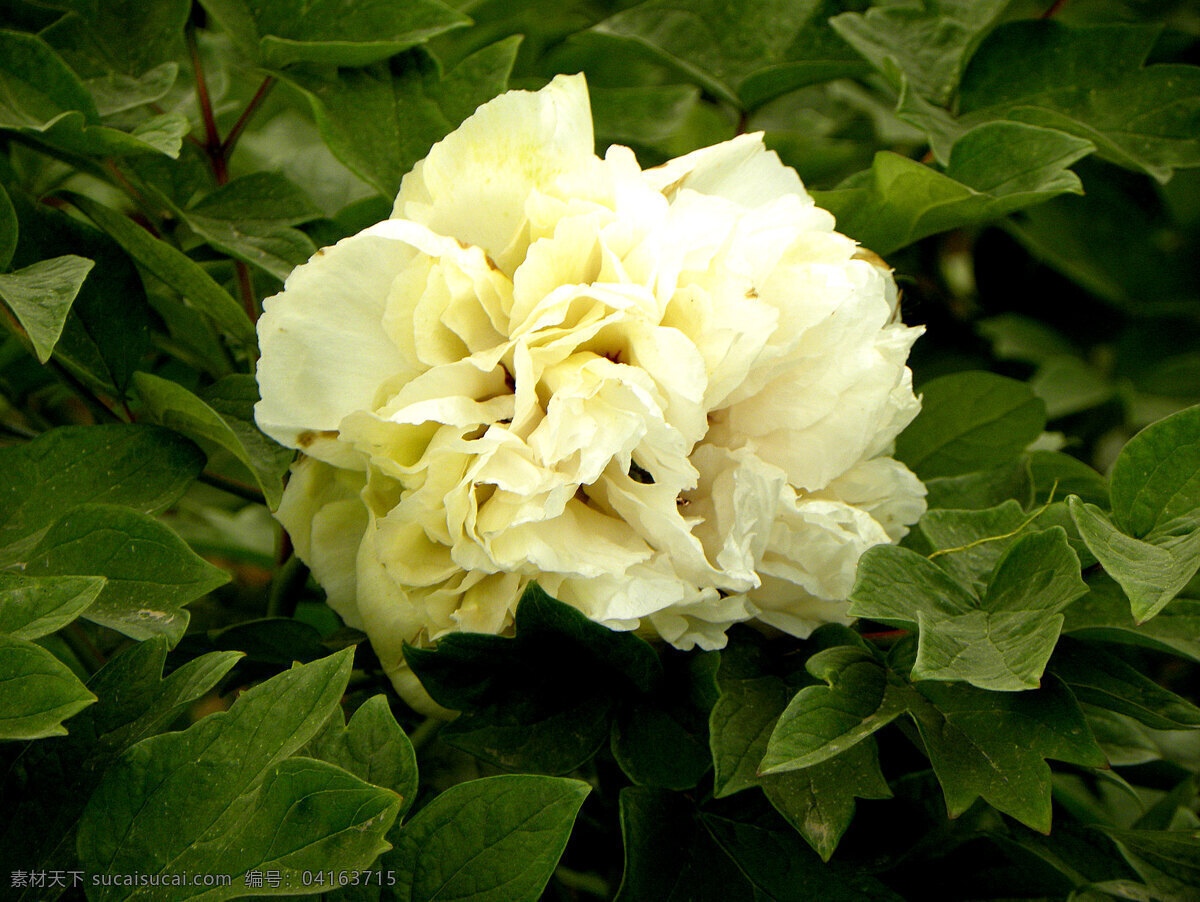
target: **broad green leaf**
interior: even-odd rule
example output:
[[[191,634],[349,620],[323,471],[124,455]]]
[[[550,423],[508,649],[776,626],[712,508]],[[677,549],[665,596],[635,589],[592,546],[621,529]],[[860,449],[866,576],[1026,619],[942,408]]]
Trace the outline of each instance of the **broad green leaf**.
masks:
[[[1019,21],[997,27],[981,45],[965,71],[960,87],[959,114],[968,123],[1004,118],[1071,133],[1092,142],[1106,159],[1147,173],[1165,183],[1175,168],[1200,165],[1200,137],[1196,136],[1200,115],[1200,67],[1185,65],[1142,66],[1157,37],[1158,27],[1134,25],[1069,26],[1055,21]]]
[[[1063,631],[1085,638],[1146,646],[1187,658],[1200,664],[1200,599],[1179,597],[1152,619],[1138,624],[1132,614],[1129,600],[1115,583],[1101,574],[1089,579],[1091,591],[1066,609]]]
[[[316,250],[308,236],[291,226],[317,218],[322,214],[303,191],[283,177],[274,173],[260,172],[238,178],[219,188],[182,213],[189,226],[213,247],[245,262],[258,266],[280,280],[285,279],[294,267],[308,260]]]
[[[919,630],[918,649],[911,677],[916,680],[961,680],[983,689],[1010,691],[1036,688],[1057,640],[1063,620],[1062,609],[1088,590],[1079,575],[1079,561],[1059,526],[1017,538],[999,557],[985,592],[980,597],[919,554],[891,545],[869,549],[860,561],[859,578],[851,594],[851,615],[890,622],[917,623]]]
[[[1051,671],[1066,683],[1081,702],[1116,711],[1136,719],[1154,730],[1200,729],[1200,709],[1183,698],[1159,685],[1118,656],[1090,643],[1064,642],[1057,651],[1051,664]]]
[[[202,4],[210,16],[230,35],[241,50],[267,66],[283,66],[302,61],[345,66],[363,66],[390,57],[445,31],[469,24],[469,19],[438,0],[410,0],[400,4],[384,0],[368,0],[350,5],[334,0],[202,0]]]
[[[12,552],[28,548],[46,529],[78,505],[90,503],[118,504],[148,514],[159,514],[180,498],[204,466],[203,454],[189,441],[161,427],[137,424],[58,427],[25,444],[0,449],[0,547],[11,549],[0,553],[0,560],[11,557]]]
[[[19,132],[54,147],[74,153],[113,156],[154,152],[176,157],[188,128],[187,119],[178,113],[163,114],[145,122],[131,133],[102,125],[94,102],[81,81],[59,55],[38,36],[12,31],[0,31],[0,113],[0,128]]]
[[[703,732],[698,735],[682,722],[689,713],[686,698],[668,697],[636,702],[618,716],[613,725],[612,740],[612,754],[634,785],[647,785],[682,791],[693,788],[713,764]]]
[[[844,13],[831,19],[833,29],[877,69],[887,75],[896,70],[904,74],[913,88],[937,105],[946,106],[953,96],[965,65],[977,46],[1012,0],[921,0],[917,2],[873,7],[862,13]]]
[[[929,509],[980,510],[991,508],[1013,499],[1026,503],[1029,499],[1029,480],[1022,461],[1018,458],[997,466],[952,477],[932,477],[924,480],[927,490],[927,504]]]
[[[619,801],[621,830],[625,852],[624,872],[615,902],[755,902],[754,890],[740,871],[701,825],[692,802],[681,794],[645,787],[625,787],[620,792]]]
[[[614,707],[623,697],[652,689],[662,675],[658,657],[648,643],[631,633],[614,631],[594,622],[574,608],[552,599],[533,583],[523,594],[515,615],[514,638],[466,633],[443,636],[435,649],[405,648],[405,658],[436,703],[465,712],[440,732],[440,739],[501,767],[554,774],[568,773],[590,758],[609,736]]]
[[[404,828],[394,851],[385,855],[382,864],[396,872],[395,896],[408,902],[468,900],[472,902],[537,902],[561,856],[578,811],[590,789],[586,783],[572,779],[527,775],[503,775],[457,784],[430,801]]]
[[[1061,356],[1044,362],[1029,381],[1030,387],[1046,404],[1048,418],[1053,420],[1093,408],[1110,401],[1115,392],[1115,385],[1102,372],[1081,358],[1073,356]]]
[[[98,577],[33,577],[10,571],[0,571],[0,634],[7,634],[15,639],[33,640],[57,631],[80,615],[97,598],[106,581]]]
[[[332,152],[350,169],[390,200],[396,196],[402,177],[427,154],[431,146],[454,129],[480,105],[505,90],[521,38],[512,37],[483,48],[443,73],[437,61],[420,49],[369,68],[332,72],[316,69],[290,70],[285,76],[308,95],[320,133]]]
[[[257,347],[254,327],[242,307],[201,268],[184,254],[168,244],[154,237],[123,214],[80,195],[71,195],[72,202],[125,249],[139,263],[153,275],[167,284],[241,343],[251,348]]]
[[[161,0],[148,4],[140,0],[100,0],[93,2],[72,3],[67,0],[50,1],[46,5],[68,10],[68,14],[41,33],[42,37],[67,57],[81,73],[86,66],[138,77],[171,59],[182,46],[183,31],[190,9],[189,0]]]
[[[1040,364],[1056,357],[1075,355],[1079,350],[1060,332],[1048,324],[1028,316],[1016,313],[1002,313],[979,321],[976,330],[992,344],[992,354],[1001,359],[1021,361],[1034,364]]]
[[[101,116],[105,116],[126,111],[161,99],[174,85],[180,68],[176,62],[166,62],[151,69],[139,77],[117,74],[89,78],[83,83],[92,97]]]
[[[650,0],[607,18],[592,28],[592,34],[635,44],[654,58],[683,73],[688,79],[727,102],[749,109],[806,84],[862,74],[866,67],[853,51],[832,33],[826,21],[835,10],[834,5],[817,0],[793,3],[782,0],[754,0],[734,6],[714,0],[683,5],[669,0]]]
[[[392,715],[385,696],[377,695],[367,700],[345,724],[336,717],[331,717],[324,728],[303,750],[304,755],[337,765],[365,782],[391,790],[401,798],[399,815],[403,816],[415,800],[417,789],[417,759],[411,743]]]
[[[1138,858],[1187,887],[1200,888],[1200,835],[1195,832],[1151,830],[1124,830],[1102,825],[1098,828]]]
[[[588,87],[597,141],[601,147],[614,142],[635,147],[652,147],[667,140],[685,124],[689,116],[693,114],[700,99],[700,89],[689,85],[645,85],[647,86],[613,88]]]
[[[768,740],[780,715],[787,705],[792,693],[783,679],[771,674],[751,678],[723,681],[719,698],[710,715],[710,739],[714,768],[714,797],[719,798],[759,785],[758,769],[766,751]]]
[[[326,655],[328,650],[321,641],[321,633],[313,626],[290,617],[270,617],[245,621],[223,629],[211,632],[209,638],[215,648],[226,650],[235,650],[246,655],[249,660],[280,666],[289,666],[295,661],[306,663]]]
[[[38,360],[44,364],[49,360],[60,337],[71,307],[87,275],[94,265],[94,261],[74,255],[66,255],[36,263],[14,272],[0,275],[0,296],[16,316],[32,344]]]
[[[1109,575],[1120,584],[1127,595],[1135,618],[1140,622],[1149,620],[1159,613],[1193,578],[1200,567],[1200,527],[1181,537],[1165,537],[1156,542],[1143,541],[1121,532],[1101,509],[1072,497],[1068,500],[1072,517],[1084,541]]]
[[[1017,501],[1010,500],[998,506],[981,510],[934,509],[927,512],[917,526],[938,556],[930,558],[962,584],[980,592],[986,588],[986,579],[1002,556],[1026,530],[1036,530],[1037,512],[1027,513]]]
[[[145,412],[157,423],[187,436],[209,451],[219,448],[229,452],[246,467],[258,483],[270,507],[277,508],[282,492],[282,479],[293,454],[263,435],[253,423],[252,406],[258,399],[257,387],[252,377],[241,374],[226,377],[213,385],[202,399],[179,384],[146,372],[138,372],[134,378],[134,385]]]
[[[79,824],[78,848],[83,866],[93,872],[161,874],[165,872],[222,873],[233,877],[232,885],[198,891],[193,887],[180,887],[169,898],[229,899],[249,892],[243,876],[251,869],[277,869],[299,888],[302,870],[366,867],[383,849],[382,836],[395,818],[400,802],[393,792],[366,784],[343,770],[323,762],[290,757],[312,739],[335,710],[348,682],[352,653],[349,649],[311,664],[297,666],[242,694],[228,711],[205,717],[187,730],[149,738],[126,751],[104,774]],[[110,887],[102,898],[136,898],[135,887]]]
[[[29,641],[0,634],[0,739],[34,739],[67,734],[62,722],[94,702],[96,698],[65,665],[58,661],[49,651]]]
[[[182,636],[190,616],[183,606],[228,581],[230,575],[199,558],[175,533],[152,518],[127,508],[100,504],[78,506],[49,528],[29,556],[23,572],[31,576],[103,576],[107,581],[98,598],[82,613],[87,619],[139,640],[156,635],[164,635],[173,646]]]
[[[853,819],[857,799],[889,799],[892,794],[880,770],[877,750],[873,739],[868,738],[839,755],[807,768],[761,777],[760,784],[768,799],[779,813],[796,829],[814,851],[826,862],[830,859]]]
[[[890,151],[877,152],[870,170],[856,174],[833,190],[813,192],[818,204],[835,213],[839,229],[884,256],[923,237],[955,228],[989,222],[1064,193],[1083,193],[1078,177],[1066,168],[1095,149],[1088,141],[1051,129],[1011,122],[989,122],[972,129],[953,145],[945,173]]]
[[[755,823],[746,823],[709,814],[700,814],[701,823],[720,849],[726,853],[762,898],[792,902],[819,899],[831,902],[902,902],[902,898],[860,869],[826,864],[807,848],[795,841],[794,834]]]
[[[118,244],[86,223],[15,192],[12,197],[21,224],[13,266],[22,267],[58,256],[77,255],[95,262],[73,303],[54,351],[56,359],[87,384],[98,387],[105,394],[120,396],[150,345],[150,311],[139,272]]]
[[[1034,504],[1044,504],[1049,498],[1052,491],[1055,499],[1064,499],[1073,494],[1088,502],[1103,505],[1108,505],[1108,484],[1104,477],[1085,463],[1062,452],[1044,451],[1035,451],[1028,454],[1026,466],[1034,496],[1032,500]]]
[[[75,826],[89,798],[107,768],[128,747],[169,727],[186,706],[212,689],[237,661],[237,653],[206,654],[179,667],[164,680],[161,675],[167,652],[166,642],[159,637],[134,644],[113,658],[88,681],[88,690],[100,700],[73,718],[69,735],[29,746],[23,751],[24,769],[8,772],[0,794],[11,802],[10,816],[0,827],[0,862],[28,869],[51,870],[75,862]],[[31,887],[22,898],[40,902],[40,889]]]
[[[904,712],[908,690],[863,647],[848,645],[829,648],[810,657],[806,665],[810,673],[828,685],[804,688],[792,699],[775,725],[759,768],[759,774],[776,774],[812,766],[833,758],[862,741]]]
[[[0,272],[7,271],[17,245],[18,237],[18,221],[17,216],[7,192],[4,188],[0,185]]]
[[[916,687],[925,703],[914,703],[911,711],[945,796],[949,815],[957,818],[979,797],[1035,830],[1049,833],[1051,818],[1051,781],[1047,757],[1084,766],[1101,767],[1106,763],[1069,691],[1058,680],[1048,679],[1040,689],[1017,693],[992,693],[962,684],[927,682]]]
[[[1123,448],[1114,465],[1110,478],[1113,518],[1123,531],[1132,536],[1154,540],[1200,528],[1200,406],[1189,408],[1150,425],[1136,435]]]
[[[1018,457],[1022,450],[1040,434],[1045,424],[1044,404],[1023,383],[986,372],[967,372],[937,378],[921,386],[923,401],[921,413],[896,440],[896,456],[923,479],[958,476],[996,467]]]

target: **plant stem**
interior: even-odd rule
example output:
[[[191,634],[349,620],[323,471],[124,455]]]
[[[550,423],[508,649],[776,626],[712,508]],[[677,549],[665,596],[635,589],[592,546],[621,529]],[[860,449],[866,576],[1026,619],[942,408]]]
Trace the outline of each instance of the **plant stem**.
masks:
[[[266,614],[269,617],[290,617],[294,615],[301,591],[306,583],[309,571],[299,557],[292,555],[277,571],[271,584]]]
[[[252,278],[247,264],[242,261],[234,261],[237,278],[243,307],[252,322],[256,322],[259,314],[258,307],[254,293]]]
[[[221,146],[222,155],[227,161],[237,142],[249,121],[270,92],[275,83],[274,76],[266,76],[247,106],[226,137]]]
[[[206,484],[235,496],[254,503],[265,504],[266,500],[262,493],[252,487],[225,477],[203,471],[196,479],[200,482]]]
[[[415,752],[419,752],[435,738],[447,721],[434,717],[428,717],[412,731],[409,738]]]
[[[205,131],[204,149],[210,161],[218,185],[226,184],[228,178],[222,148],[222,143],[217,127],[213,109],[208,91],[194,26],[189,25],[185,32],[188,47],[192,63],[199,107]]]
[[[1051,18],[1066,4],[1067,0],[1055,0],[1052,4],[1041,16],[1042,19],[1047,19]]]
[[[50,368],[60,380],[64,382],[81,400],[98,420],[122,423],[126,421],[106,404],[93,392],[86,386],[72,375],[59,361],[52,359],[48,362]]]

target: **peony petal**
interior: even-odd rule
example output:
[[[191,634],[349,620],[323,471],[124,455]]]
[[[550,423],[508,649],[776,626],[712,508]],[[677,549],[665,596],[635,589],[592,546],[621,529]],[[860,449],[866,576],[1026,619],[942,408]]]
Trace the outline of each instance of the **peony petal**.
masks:
[[[720,144],[692,152],[646,172],[646,181],[669,198],[684,189],[724,198],[745,207],[757,207],[789,193],[811,201],[794,169],[783,165],[774,151],[768,151],[763,144],[763,134],[759,132],[741,135]]]
[[[262,399],[255,405],[255,418],[263,431],[281,443],[338,465],[362,467],[353,454],[334,445],[317,446],[305,435],[337,430],[346,414],[374,406],[379,387],[389,380],[417,375],[412,362],[389,337],[381,324],[392,283],[418,252],[386,221],[318,252],[309,262],[295,269],[285,283],[283,292],[265,300],[258,326],[262,356],[256,372]]]
[[[405,176],[391,215],[423,224],[435,232],[484,249],[506,273],[514,272],[528,245],[526,203],[532,191],[550,192],[556,182],[582,171],[594,171],[600,162],[595,157],[589,98],[583,76],[558,76],[539,92],[511,91],[483,105],[446,138],[434,145],[427,157]]]

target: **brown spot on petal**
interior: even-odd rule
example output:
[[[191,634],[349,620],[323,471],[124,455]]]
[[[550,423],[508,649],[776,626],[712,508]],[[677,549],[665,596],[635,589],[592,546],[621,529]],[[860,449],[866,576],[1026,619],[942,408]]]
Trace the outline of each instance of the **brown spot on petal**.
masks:
[[[485,261],[487,266],[492,270],[498,272],[500,271],[500,269],[493,259],[488,255],[485,254]]]
[[[462,240],[456,238],[455,240],[462,250],[467,250],[470,248],[470,245]]]
[[[756,289],[752,286],[745,292],[745,299],[757,299],[759,295]]]
[[[297,443],[302,449],[310,447],[313,443],[322,438],[329,439],[337,439],[340,433],[336,430],[328,430],[314,431],[308,430],[299,434],[297,438]]]
[[[323,256],[326,252],[326,248],[323,247],[316,250],[314,256],[317,257]]]
[[[864,261],[887,272],[891,272],[891,267],[876,253],[864,247],[859,246],[852,256],[852,259]]]
[[[687,179],[691,172],[689,172],[670,184],[662,188],[660,193],[665,197],[671,197]]]

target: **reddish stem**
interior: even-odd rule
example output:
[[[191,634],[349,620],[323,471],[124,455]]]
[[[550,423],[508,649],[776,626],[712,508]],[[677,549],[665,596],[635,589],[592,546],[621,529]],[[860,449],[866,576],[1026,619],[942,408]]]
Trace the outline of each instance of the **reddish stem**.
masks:
[[[235,266],[242,302],[247,314],[252,322],[257,322],[258,312],[255,300],[251,275],[247,265],[241,261],[235,261]]]
[[[213,109],[208,91],[194,28],[189,27],[185,33],[193,67],[194,78],[196,85],[198,102],[205,130],[206,139],[204,148],[209,158],[218,184],[224,184],[228,179],[222,148],[222,144],[216,123]]]
[[[228,134],[220,148],[223,157],[227,160],[250,119],[263,102],[275,83],[273,76],[266,76],[247,106]]]
[[[1042,19],[1048,19],[1053,17],[1066,4],[1067,0],[1055,0],[1052,4],[1041,16]]]

